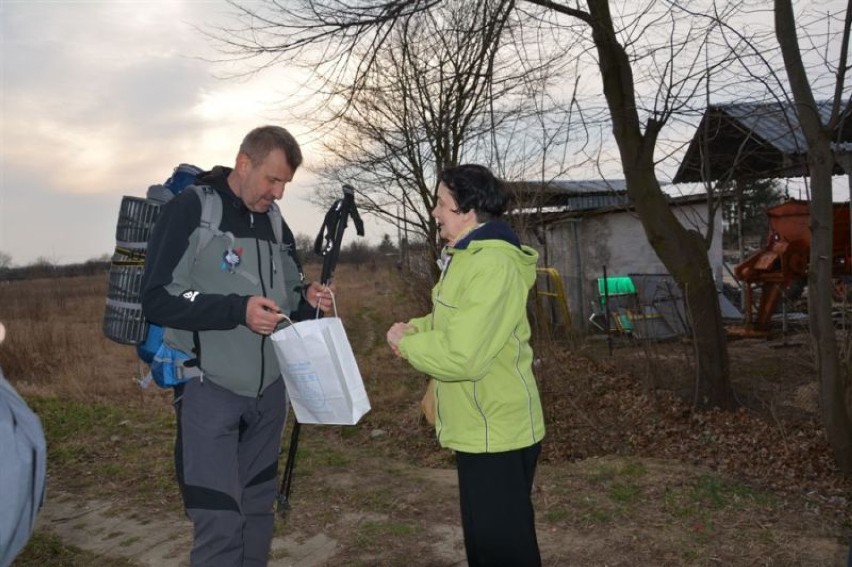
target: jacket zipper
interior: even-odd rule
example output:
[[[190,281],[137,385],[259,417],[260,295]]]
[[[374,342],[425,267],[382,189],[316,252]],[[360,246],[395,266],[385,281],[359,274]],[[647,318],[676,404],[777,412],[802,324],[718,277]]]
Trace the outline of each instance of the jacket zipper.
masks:
[[[262,295],[267,298],[266,288],[262,268],[261,249],[260,242],[256,231],[254,237],[256,248],[258,273],[261,286]],[[260,378],[257,393],[257,399],[261,397],[264,384],[265,368],[265,362],[264,349],[266,340],[266,336],[261,336],[260,351],[261,361]],[[255,230],[253,213],[250,213],[250,226],[253,231]]]

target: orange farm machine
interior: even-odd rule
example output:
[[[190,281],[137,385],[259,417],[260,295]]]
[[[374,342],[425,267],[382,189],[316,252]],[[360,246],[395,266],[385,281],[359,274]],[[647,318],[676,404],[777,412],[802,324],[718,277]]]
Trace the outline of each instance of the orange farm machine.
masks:
[[[785,292],[795,282],[806,278],[808,269],[811,239],[809,211],[809,202],[800,200],[789,200],[767,210],[769,221],[769,233],[764,248],[754,254],[735,267],[735,275],[743,286],[746,329],[763,333],[768,330],[771,318]],[[850,212],[848,203],[835,203],[833,214],[832,276],[836,278],[843,278],[852,274],[850,259]],[[761,292],[756,312],[754,308],[754,290],[759,286]]]

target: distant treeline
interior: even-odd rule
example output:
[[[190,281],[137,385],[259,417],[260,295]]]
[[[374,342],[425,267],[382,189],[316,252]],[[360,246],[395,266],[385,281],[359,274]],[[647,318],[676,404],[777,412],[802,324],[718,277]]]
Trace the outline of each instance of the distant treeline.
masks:
[[[42,261],[30,265],[19,267],[0,267],[0,282],[7,281],[48,278],[61,278],[96,275],[102,273],[106,276],[110,267],[110,260],[98,259],[75,264],[55,265],[51,263]],[[362,240],[356,240],[341,248],[338,259],[340,263],[358,264],[383,260],[394,260],[398,255],[398,250],[387,238],[377,246],[372,246]],[[306,238],[297,238],[297,249],[303,264],[320,263],[323,257],[313,252],[313,242]]]
[[[90,260],[83,263],[56,265],[42,262],[22,267],[6,267],[0,268],[0,281],[6,281],[49,278],[60,278],[80,276],[89,276],[101,273],[107,274],[111,262],[103,260]]]

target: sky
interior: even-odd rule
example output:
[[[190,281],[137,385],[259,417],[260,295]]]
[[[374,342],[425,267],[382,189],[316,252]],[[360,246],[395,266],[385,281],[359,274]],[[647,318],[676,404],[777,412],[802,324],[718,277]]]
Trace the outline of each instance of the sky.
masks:
[[[76,263],[111,255],[115,244],[115,224],[122,195],[143,196],[149,185],[163,182],[178,163],[187,162],[208,169],[218,164],[232,166],[241,137],[255,126],[272,123],[287,127],[302,142],[305,163],[287,189],[280,206],[294,233],[315,237],[325,212],[306,200],[317,188],[317,179],[308,171],[322,159],[303,126],[293,121],[283,109],[302,98],[294,90],[298,71],[280,66],[240,79],[222,77],[236,70],[209,61],[221,56],[197,28],[216,29],[231,23],[231,8],[225,0],[0,0],[0,252],[10,255],[16,267],[41,260],[56,264]],[[390,228],[364,216],[368,240],[377,244]],[[835,180],[841,184],[840,199],[847,200],[850,190],[845,179]],[[840,4],[840,0],[818,0],[819,5]],[[348,230],[344,243],[355,239],[354,230]]]
[[[16,267],[44,259],[56,265],[85,261],[113,254],[118,209],[123,195],[143,196],[149,185],[163,182],[178,163],[185,162],[207,169],[217,164],[232,166],[242,136],[257,125],[277,124],[287,128],[298,138],[303,130],[298,123],[286,123],[281,107],[293,93],[287,92],[287,69],[279,68],[253,75],[250,79],[221,78],[230,70],[208,61],[219,55],[196,28],[227,21],[230,8],[223,0],[0,0],[0,251],[10,255]],[[305,200],[315,190],[316,178],[303,166],[279,203],[294,233],[316,237],[324,211]],[[318,158],[310,143],[302,143],[306,167]],[[369,237],[370,220],[365,218]]]

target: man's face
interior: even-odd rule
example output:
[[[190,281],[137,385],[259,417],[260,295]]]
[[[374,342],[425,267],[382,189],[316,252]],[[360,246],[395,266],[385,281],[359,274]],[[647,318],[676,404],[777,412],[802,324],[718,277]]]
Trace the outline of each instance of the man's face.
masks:
[[[283,196],[285,185],[291,181],[295,173],[289,164],[283,151],[279,149],[273,149],[258,165],[254,166],[248,156],[242,153],[238,155],[236,165],[240,180],[239,195],[246,207],[253,212],[266,213],[273,202]]]

